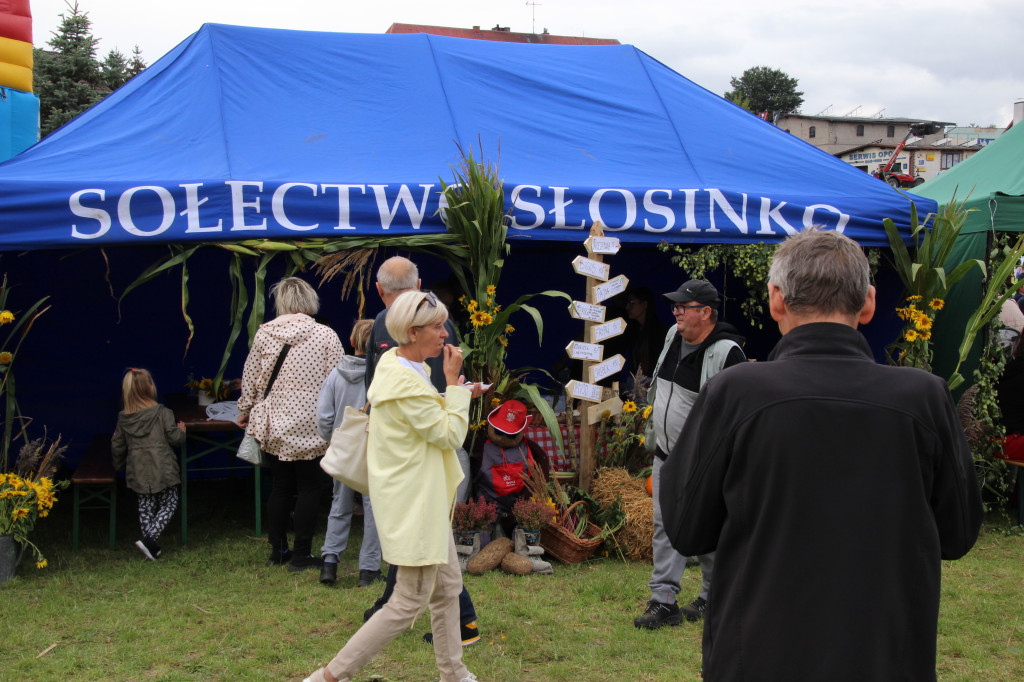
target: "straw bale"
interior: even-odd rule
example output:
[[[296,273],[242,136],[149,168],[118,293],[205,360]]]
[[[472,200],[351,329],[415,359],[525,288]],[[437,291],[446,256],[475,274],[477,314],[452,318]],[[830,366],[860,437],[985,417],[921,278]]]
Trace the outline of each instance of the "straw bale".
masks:
[[[653,557],[652,541],[653,535],[653,500],[646,490],[646,481],[632,476],[627,470],[620,468],[603,468],[596,471],[591,491],[593,498],[603,506],[613,504],[617,497],[626,516],[625,525],[614,534],[616,540],[630,559],[641,561],[651,561]]]

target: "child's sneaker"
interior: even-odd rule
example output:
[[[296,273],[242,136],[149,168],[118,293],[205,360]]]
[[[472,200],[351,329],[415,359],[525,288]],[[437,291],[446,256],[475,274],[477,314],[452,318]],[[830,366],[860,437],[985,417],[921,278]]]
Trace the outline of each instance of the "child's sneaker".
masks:
[[[148,538],[144,538],[137,541],[135,544],[148,560],[153,561],[157,560],[161,554],[161,550],[157,544]]]

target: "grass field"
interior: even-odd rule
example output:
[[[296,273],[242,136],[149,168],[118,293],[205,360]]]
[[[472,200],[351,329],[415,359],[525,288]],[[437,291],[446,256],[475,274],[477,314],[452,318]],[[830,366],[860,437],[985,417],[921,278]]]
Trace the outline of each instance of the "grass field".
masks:
[[[358,537],[354,537],[342,560],[339,585],[331,589],[317,583],[318,572],[289,573],[281,567],[263,567],[269,546],[253,536],[248,482],[195,484],[192,489],[189,545],[179,546],[176,519],[163,540],[164,559],[148,563],[132,544],[137,538],[133,498],[121,496],[117,549],[107,550],[103,512],[85,512],[82,549],[71,552],[70,491],[65,492],[52,517],[44,520],[36,537],[51,566],[39,571],[26,558],[14,580],[0,587],[4,607],[0,627],[0,680],[298,680],[328,661],[362,622],[362,613],[378,594],[378,587],[356,588]],[[482,682],[542,681],[699,680],[701,628],[699,622],[652,632],[635,630],[631,620],[644,609],[651,565],[605,558],[574,566],[555,565],[555,575],[516,578],[499,572],[466,578],[479,615],[482,641],[465,650],[465,662]],[[972,552],[959,562],[944,562],[937,668],[940,680],[1024,680],[1024,539],[1005,518],[992,520]],[[420,640],[429,623],[425,616],[366,667],[359,680],[437,680],[431,648]],[[686,570],[683,598],[690,600],[699,590],[699,570]],[[864,571],[884,557],[865,560]],[[885,604],[865,604],[865,608],[884,610]]]

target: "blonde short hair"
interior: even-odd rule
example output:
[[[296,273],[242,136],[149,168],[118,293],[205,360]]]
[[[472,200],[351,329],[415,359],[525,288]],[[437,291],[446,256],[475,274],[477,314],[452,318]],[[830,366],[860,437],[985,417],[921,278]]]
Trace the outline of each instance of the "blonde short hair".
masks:
[[[374,321],[370,319],[359,319],[354,324],[350,336],[350,342],[353,346],[354,353],[365,353]]]
[[[447,308],[433,293],[418,291],[408,291],[399,295],[388,309],[385,320],[387,331],[400,346],[410,344],[409,330],[415,327],[423,327],[447,320],[448,316]]]
[[[281,280],[272,286],[269,293],[274,302],[276,315],[300,313],[312,316],[319,311],[319,298],[317,292],[305,281],[297,277],[288,277]]]

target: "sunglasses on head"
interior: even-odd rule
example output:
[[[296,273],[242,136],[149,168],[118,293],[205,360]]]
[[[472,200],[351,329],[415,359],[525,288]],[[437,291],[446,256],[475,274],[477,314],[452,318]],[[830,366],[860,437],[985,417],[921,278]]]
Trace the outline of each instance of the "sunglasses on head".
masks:
[[[425,296],[419,303],[416,308],[417,313],[424,303],[429,303],[430,307],[436,308],[439,302],[439,300],[436,295],[432,292],[425,292]]]

